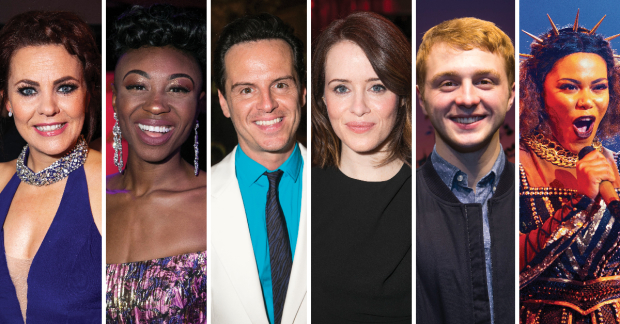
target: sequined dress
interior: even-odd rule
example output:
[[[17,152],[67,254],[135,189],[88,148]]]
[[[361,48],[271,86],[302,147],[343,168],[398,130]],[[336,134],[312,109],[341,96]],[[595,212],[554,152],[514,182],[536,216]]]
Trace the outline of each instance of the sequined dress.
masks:
[[[202,252],[192,253],[145,261],[106,265],[107,288],[106,293],[106,323],[206,323],[206,251]]]
[[[552,188],[538,188],[530,187],[523,167],[520,165],[520,199],[519,203],[520,225],[520,235],[534,234],[536,230],[540,230],[545,222],[559,210],[566,215],[563,222],[548,237],[545,243],[520,273],[520,323],[620,323],[620,249],[618,244],[620,240],[620,209],[615,203],[609,208],[602,201],[599,208],[588,198],[577,195],[575,190]],[[617,154],[615,156],[616,164],[620,167]]]

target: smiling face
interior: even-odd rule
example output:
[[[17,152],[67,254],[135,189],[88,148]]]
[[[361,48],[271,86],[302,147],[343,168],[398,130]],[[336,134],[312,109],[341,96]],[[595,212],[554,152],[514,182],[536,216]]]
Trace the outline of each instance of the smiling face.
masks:
[[[295,142],[295,136],[300,120],[301,108],[305,103],[305,89],[300,89],[299,80],[293,66],[293,54],[291,48],[284,40],[263,40],[240,43],[231,47],[226,54],[224,59],[226,75],[225,89],[226,95],[218,91],[220,104],[225,116],[231,118],[238,136],[239,144],[245,153],[251,158],[264,165],[262,161],[269,159],[271,154],[280,154],[287,157],[292,152]]]
[[[29,145],[32,153],[39,152],[56,159],[72,149],[82,129],[89,100],[86,83],[83,78],[83,71],[81,63],[76,57],[71,55],[60,45],[27,46],[15,51],[11,60],[8,82],[8,94],[7,109],[13,113],[16,126],[20,134]]]
[[[591,145],[599,125],[607,110],[609,102],[609,90],[606,63],[599,55],[591,53],[574,53],[558,60],[546,77],[543,85],[545,108],[550,118],[550,125],[553,135],[563,147],[575,153],[579,152],[583,147]]]
[[[204,94],[201,89],[203,83],[199,64],[192,56],[171,47],[144,47],[129,51],[120,58],[115,69],[114,84],[113,105],[117,113],[123,137],[129,142],[130,152],[135,152],[139,158],[149,162],[159,162],[179,152],[181,146],[191,133],[197,114],[197,106],[200,99]]]
[[[499,128],[503,123],[507,112],[510,108],[514,99],[514,84],[509,84],[505,70],[504,61],[500,55],[476,48],[465,51],[453,48],[444,43],[438,43],[433,46],[428,56],[427,64],[427,70],[424,93],[420,95],[420,104],[434,127],[438,147],[446,145],[460,153],[476,152],[488,146],[494,138],[499,145]]]
[[[342,155],[346,157],[347,151],[365,153],[379,151],[386,145],[386,141],[396,122],[399,99],[397,95],[386,88],[375,72],[362,49],[357,45],[349,41],[343,41],[333,46],[327,53],[325,67],[325,81],[324,98],[331,125],[335,132],[342,142]]]

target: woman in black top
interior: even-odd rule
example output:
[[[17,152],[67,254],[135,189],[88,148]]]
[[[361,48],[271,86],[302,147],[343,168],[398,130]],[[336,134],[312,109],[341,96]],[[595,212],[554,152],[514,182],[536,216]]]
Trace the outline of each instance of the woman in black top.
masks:
[[[375,13],[359,12],[331,23],[314,44],[312,63],[312,141],[313,159],[312,186],[312,320],[318,323],[411,323],[411,205],[412,193],[411,168],[411,47],[403,34],[393,23]]]

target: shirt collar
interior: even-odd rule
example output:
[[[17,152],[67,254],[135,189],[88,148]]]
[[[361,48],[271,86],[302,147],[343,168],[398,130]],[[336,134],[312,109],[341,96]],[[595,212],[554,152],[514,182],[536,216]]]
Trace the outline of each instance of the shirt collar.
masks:
[[[237,149],[235,157],[236,174],[239,184],[247,187],[258,181],[265,171],[276,171],[274,170],[269,170],[246,155],[240,146],[237,146]],[[303,164],[303,160],[297,143],[296,143],[293,151],[289,157],[278,169],[283,171],[285,176],[286,175],[292,178],[294,182],[296,182],[300,174]]]
[[[431,161],[440,178],[446,185],[446,186],[452,190],[453,186],[457,184],[468,188],[467,182],[468,184],[467,174],[462,171],[441,157],[437,152],[435,146],[431,155]],[[493,186],[494,188],[499,184],[500,176],[504,168],[506,159],[501,144],[500,146],[500,153],[491,169],[479,182],[479,183],[492,180]]]

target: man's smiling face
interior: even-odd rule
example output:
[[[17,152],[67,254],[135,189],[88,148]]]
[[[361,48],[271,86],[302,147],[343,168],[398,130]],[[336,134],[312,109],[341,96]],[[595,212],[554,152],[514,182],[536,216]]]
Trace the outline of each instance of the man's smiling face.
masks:
[[[419,93],[420,103],[424,112],[429,118],[434,128],[438,145],[444,144],[456,151],[465,153],[478,151],[487,146],[496,134],[514,100],[514,84],[509,85],[503,60],[500,55],[476,48],[469,50],[462,50],[454,48],[444,43],[439,43],[432,46],[426,63],[427,71],[424,87],[424,93]]]

